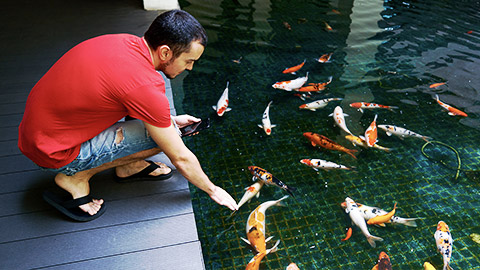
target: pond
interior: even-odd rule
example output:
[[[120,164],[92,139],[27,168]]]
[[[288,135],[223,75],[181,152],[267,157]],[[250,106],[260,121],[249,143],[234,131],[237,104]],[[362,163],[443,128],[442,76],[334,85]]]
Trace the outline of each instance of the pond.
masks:
[[[437,251],[434,235],[440,219],[448,224],[454,240],[451,266],[455,269],[480,269],[480,246],[471,235],[480,234],[480,181],[478,173],[480,169],[480,76],[480,3],[476,1],[380,1],[376,0],[308,1],[234,0],[230,1],[182,0],[179,5],[198,19],[207,30],[209,41],[204,54],[191,72],[172,81],[176,112],[211,118],[211,128],[185,141],[197,156],[205,171],[215,183],[225,188],[238,202],[253,181],[248,166],[262,167],[286,184],[295,188],[294,195],[284,200],[285,207],[273,206],[266,211],[266,237],[273,236],[267,248],[280,239],[278,251],[267,255],[261,262],[260,269],[284,269],[293,261],[302,269],[370,269],[376,264],[381,250],[388,254],[394,269],[422,269],[425,261],[440,269],[444,266],[442,256]],[[289,193],[278,187],[265,185],[255,197],[232,216],[228,209],[218,206],[202,191],[192,187],[193,203],[206,269],[244,269],[255,253],[241,238],[246,238],[246,225],[249,214],[262,203],[281,198]],[[396,203],[396,215],[406,218],[416,218],[417,227],[388,224],[384,227],[367,225],[371,234],[385,239],[372,248],[357,225],[350,239],[342,241],[352,222],[341,206],[347,196],[359,203],[391,211]],[[339,127],[331,115],[338,105],[344,111],[346,127],[356,136],[363,135],[377,114],[376,124],[397,126],[430,137],[429,144],[423,138],[389,136],[378,127],[378,144],[392,151],[355,146],[344,137],[349,134]],[[303,96],[297,91],[288,91],[272,88],[273,83],[305,77],[309,73],[306,84],[331,82],[323,90]],[[346,148],[357,150],[354,157],[343,152],[314,147],[303,135],[306,131],[321,134]],[[301,163],[301,159],[320,159],[355,168],[351,170],[315,170]],[[229,106],[232,110],[220,117],[212,110],[229,82]],[[342,98],[314,111],[299,109],[300,105],[327,98]],[[269,136],[257,125],[262,123],[262,116],[270,100],[269,118],[275,126]],[[391,110],[383,108],[359,110],[349,105],[355,102],[366,102],[397,107]],[[466,113],[468,117],[451,115],[434,100],[438,94],[439,100]],[[295,74],[283,74],[283,70],[305,62]],[[331,60],[325,63],[318,62],[320,56],[331,53]]]

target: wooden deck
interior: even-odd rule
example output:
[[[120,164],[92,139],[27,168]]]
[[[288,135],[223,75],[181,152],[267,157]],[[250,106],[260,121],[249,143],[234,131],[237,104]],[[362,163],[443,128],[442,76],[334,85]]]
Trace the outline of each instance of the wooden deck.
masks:
[[[113,171],[107,171],[95,176],[91,181],[92,193],[106,200],[107,211],[103,216],[91,222],[79,223],[68,220],[42,200],[42,191],[46,189],[57,189],[53,181],[54,175],[43,171],[21,154],[17,147],[17,129],[22,117],[26,99],[31,88],[56,60],[71,47],[85,39],[107,33],[131,33],[141,36],[158,13],[143,11],[141,1],[27,1],[21,0],[3,3],[4,14],[0,19],[2,27],[0,51],[0,204],[0,269],[199,269],[204,269],[201,247],[197,234],[188,183],[182,176],[176,173],[172,179],[161,183],[140,183],[118,184],[113,181]],[[159,155],[153,159],[170,163],[166,157]]]

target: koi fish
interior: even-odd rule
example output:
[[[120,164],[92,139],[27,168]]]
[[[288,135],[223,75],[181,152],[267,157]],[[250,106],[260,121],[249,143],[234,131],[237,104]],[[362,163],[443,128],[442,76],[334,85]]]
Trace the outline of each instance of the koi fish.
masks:
[[[478,244],[480,244],[480,234],[475,233],[471,233],[470,236],[472,240],[473,241]]]
[[[286,68],[286,69],[281,72],[285,74],[290,73],[295,74],[295,72],[301,69],[304,65],[306,61],[306,58],[301,64],[288,68]]]
[[[337,9],[332,9],[332,12],[338,15],[341,15],[340,11],[336,10]]]
[[[425,262],[423,266],[424,266],[424,270],[436,270],[435,267],[428,262]]]
[[[443,264],[444,262],[443,270],[452,269],[449,264],[450,264],[453,246],[453,239],[450,232],[449,227],[444,221],[439,221],[437,225],[437,228],[435,234],[434,232],[434,236],[436,243],[438,251],[442,254],[443,258]]]
[[[333,77],[331,76],[330,76],[328,81],[324,83],[309,83],[308,86],[302,87],[295,91],[302,92],[316,92],[324,90],[326,86],[332,82]]]
[[[315,111],[318,109],[323,108],[327,106],[329,102],[333,101],[337,101],[344,100],[341,98],[329,98],[325,99],[319,100],[305,104],[300,105],[299,108],[300,109],[305,109],[313,111]]]
[[[296,79],[287,81],[276,82],[276,83],[272,85],[273,88],[288,91],[292,91],[292,90],[301,88],[305,83],[308,79],[308,71],[305,77],[300,77]]]
[[[328,54],[324,54],[317,59],[314,59],[320,63],[325,63],[330,62],[331,56],[334,54],[332,53],[326,53]]]
[[[292,30],[291,25],[287,22],[283,22],[284,27],[289,30],[291,31]]]
[[[268,208],[272,206],[282,206],[281,201],[289,197],[287,195],[278,200],[272,201],[268,201],[261,204],[250,213],[246,225],[246,229],[247,239],[242,237],[241,239],[254,248],[258,253],[262,253],[267,254],[277,247],[280,241],[278,239],[277,241],[273,248],[271,248],[269,252],[266,248],[266,243],[274,237],[272,236],[266,239],[265,238],[265,231],[266,233],[265,222],[266,218],[265,213]]]
[[[356,150],[348,149],[337,143],[322,135],[311,132],[305,132],[307,133],[303,133],[303,136],[307,138],[311,143],[313,147],[319,146],[329,150],[339,151],[344,152],[348,154],[356,159],[356,156],[352,153],[359,152]]]
[[[325,26],[325,29],[328,31],[333,31],[333,28],[326,22],[324,22]]]
[[[238,209],[244,204],[249,201],[255,196],[258,198],[260,194],[259,190],[263,187],[264,183],[263,181],[258,181],[246,188],[245,189],[246,191],[238,204]]]
[[[345,200],[346,206],[345,212],[349,215],[353,223],[358,227],[359,227],[362,232],[365,236],[368,242],[372,247],[376,247],[376,245],[375,241],[383,241],[383,239],[382,238],[371,235],[368,230],[367,225],[359,209],[357,204],[351,198],[347,197]]]
[[[369,225],[384,224],[390,221],[390,219],[394,216],[396,208],[397,203],[395,203],[393,210],[388,213],[384,215],[380,215],[372,218],[367,221],[368,226]]]
[[[377,128],[376,123],[377,115],[375,115],[374,119],[370,125],[365,132],[365,140],[368,147],[373,147],[374,143],[375,145],[377,141]]]
[[[212,108],[216,111],[218,116],[223,116],[224,113],[232,110],[230,109],[232,108],[228,108],[229,102],[228,94],[228,90],[229,82],[227,82],[227,85],[223,93],[219,99],[216,106],[212,106]]]
[[[270,185],[274,185],[279,187],[283,189],[293,196],[293,192],[297,189],[296,188],[288,186],[281,181],[275,177],[270,173],[264,169],[261,168],[256,166],[249,166],[248,169],[252,174],[253,175],[252,180],[256,180],[257,179],[262,180],[265,184]]]
[[[429,88],[437,88],[438,87],[446,84],[446,82],[441,82],[443,83],[435,83],[430,85]]]
[[[460,116],[467,117],[468,115],[462,111],[447,104],[439,100],[439,98],[437,94],[436,96],[436,100],[440,106],[442,106],[447,112],[448,110],[448,114],[452,116]]]
[[[400,140],[406,137],[411,137],[420,138],[426,141],[428,141],[432,139],[431,137],[424,136],[414,132],[401,127],[399,127],[392,125],[378,125],[378,129],[379,128],[385,131],[388,136],[394,135],[399,136]]]
[[[291,263],[287,266],[285,270],[300,270],[298,266],[294,263],[293,262]]]
[[[373,270],[392,270],[392,267],[389,256],[384,252],[382,251],[379,255],[378,263],[371,269]]]
[[[395,111],[392,109],[398,109],[398,107],[396,106],[390,106],[373,103],[361,102],[354,102],[356,103],[352,103],[348,106],[358,109],[361,112],[363,112],[363,109],[387,109],[391,111]]]
[[[364,138],[353,135],[346,135],[345,138],[351,142],[354,146],[360,146],[366,148],[370,148],[367,144]],[[372,147],[373,148],[388,152],[392,151],[392,149],[381,146],[375,143]]]
[[[234,63],[239,64],[241,63],[241,59],[244,57],[239,57],[241,58],[232,60]]]
[[[362,215],[365,220],[369,220],[378,216],[384,216],[388,214],[388,212],[380,208],[368,206],[360,203],[357,203],[358,208],[360,211]],[[393,215],[388,222],[384,222],[387,223],[400,224],[411,227],[417,227],[415,220],[420,219],[418,218],[404,218]],[[342,208],[346,209],[347,206],[345,202],[341,203]],[[376,224],[383,227],[387,226],[384,224]]]
[[[272,131],[272,128],[276,127],[276,125],[272,125],[269,116],[269,108],[273,101],[270,101],[267,106],[263,114],[262,118],[262,122],[261,126],[260,123],[258,126],[264,130],[267,135],[270,135]]]
[[[346,237],[340,240],[343,241],[347,241],[352,235],[353,231],[351,227],[350,226],[347,230],[346,235]]]
[[[323,169],[327,171],[334,169],[347,170],[352,170],[352,168],[343,165],[328,161],[319,159],[303,159],[299,161],[301,163],[311,167],[316,171],[320,170],[318,169]]]
[[[331,116],[333,116],[333,118],[337,126],[338,126],[343,130],[348,133],[353,135],[351,131],[347,128],[344,116],[348,116],[348,115],[343,113],[343,109],[339,106],[336,106],[332,114],[328,115]]]

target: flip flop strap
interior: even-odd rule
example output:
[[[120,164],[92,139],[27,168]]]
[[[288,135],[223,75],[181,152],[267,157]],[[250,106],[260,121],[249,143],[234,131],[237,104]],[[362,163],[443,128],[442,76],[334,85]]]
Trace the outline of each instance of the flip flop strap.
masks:
[[[63,203],[62,204],[64,207],[69,209],[78,207],[78,206],[92,202],[92,197],[89,195],[75,199],[70,200]]]
[[[146,160],[146,161],[151,164],[135,175],[138,177],[144,177],[149,176],[150,173],[154,171],[158,168],[161,168],[156,163],[150,160]]]

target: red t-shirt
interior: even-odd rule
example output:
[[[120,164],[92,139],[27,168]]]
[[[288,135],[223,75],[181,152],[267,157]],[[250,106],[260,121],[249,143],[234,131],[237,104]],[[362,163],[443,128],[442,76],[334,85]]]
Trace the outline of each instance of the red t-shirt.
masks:
[[[18,146],[22,152],[39,166],[50,168],[59,168],[68,164],[78,156],[81,144],[97,135],[127,115],[144,121],[158,127],[167,127],[171,125],[169,104],[165,94],[165,80],[155,69],[147,46],[142,38],[126,34],[114,34],[101,36],[84,41],[73,48],[60,58],[32,89],[27,100],[24,116],[20,125]]]

